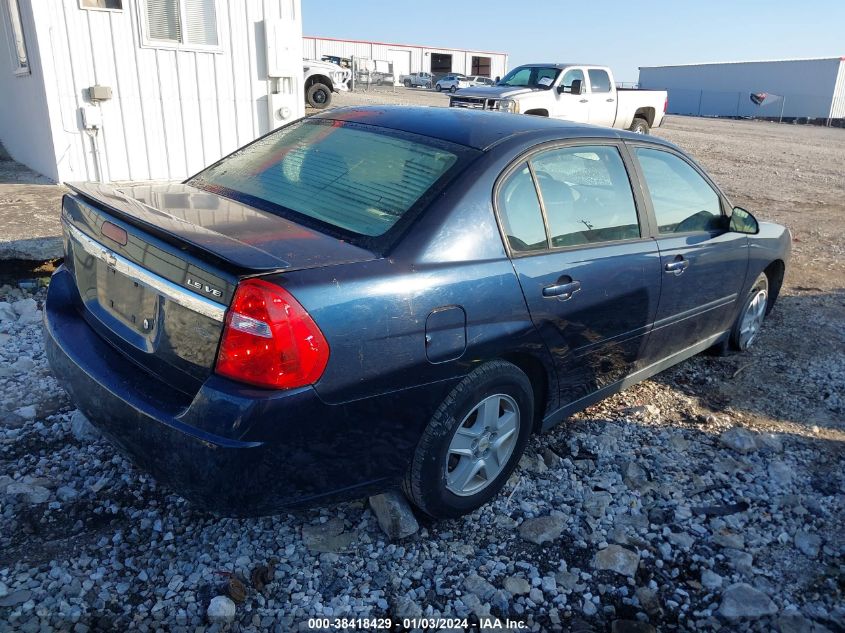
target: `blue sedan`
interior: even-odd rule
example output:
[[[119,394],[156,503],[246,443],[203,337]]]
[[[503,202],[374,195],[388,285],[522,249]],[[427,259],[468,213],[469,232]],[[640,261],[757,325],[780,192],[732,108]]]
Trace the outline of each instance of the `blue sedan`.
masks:
[[[79,408],[134,462],[200,506],[227,515],[269,514],[297,504],[327,503],[401,486],[417,508],[434,517],[453,517],[472,511],[500,492],[533,434],[548,429],[578,410],[708,348],[744,350],[754,342],[779,293],[790,254],[789,231],[733,206],[708,175],[679,148],[653,137],[532,117],[459,109],[379,106],[333,110],[277,129],[217,162],[182,184],[121,187],[78,183],[62,207],[66,258],[51,280],[45,313],[46,344],[51,365]]]

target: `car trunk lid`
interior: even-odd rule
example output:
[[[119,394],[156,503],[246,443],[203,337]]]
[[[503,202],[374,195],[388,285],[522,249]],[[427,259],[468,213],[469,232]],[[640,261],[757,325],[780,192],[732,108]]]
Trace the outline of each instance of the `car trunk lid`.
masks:
[[[95,184],[71,184],[76,195],[64,196],[62,213],[67,267],[72,271],[79,293],[79,313],[110,344],[145,370],[187,394],[194,394],[213,369],[227,309],[239,280],[251,276],[375,259],[376,254],[274,215],[186,185],[153,185],[118,188]]]

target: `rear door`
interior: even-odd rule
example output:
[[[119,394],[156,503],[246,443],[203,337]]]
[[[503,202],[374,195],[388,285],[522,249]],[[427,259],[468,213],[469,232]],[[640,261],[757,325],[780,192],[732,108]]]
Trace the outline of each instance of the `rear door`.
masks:
[[[634,195],[620,148],[614,142],[592,141],[584,144],[568,144],[540,151],[515,167],[502,180],[497,192],[497,208],[505,237],[531,316],[555,360],[562,407],[625,377],[640,367],[639,359],[656,314],[660,279],[657,246],[638,216]]]
[[[615,121],[617,110],[616,94],[613,88],[609,74],[606,70],[597,68],[588,69],[590,102],[589,113],[589,123],[609,127],[613,127]]]
[[[661,291],[659,307],[647,354],[650,360],[659,360],[724,331],[732,324],[739,292],[745,280],[748,257],[748,240],[744,234],[729,232],[725,201],[711,182],[695,165],[680,154],[668,148],[643,145],[635,145],[633,150],[653,218],[661,262]]]

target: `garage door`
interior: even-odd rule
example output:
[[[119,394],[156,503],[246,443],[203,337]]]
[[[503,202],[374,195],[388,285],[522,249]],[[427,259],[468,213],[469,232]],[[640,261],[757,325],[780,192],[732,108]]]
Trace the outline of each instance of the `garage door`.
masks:
[[[394,50],[392,49],[388,51],[389,55],[389,59],[393,64],[393,70],[394,76],[397,82],[404,75],[410,74],[410,66],[411,52],[403,50]]]

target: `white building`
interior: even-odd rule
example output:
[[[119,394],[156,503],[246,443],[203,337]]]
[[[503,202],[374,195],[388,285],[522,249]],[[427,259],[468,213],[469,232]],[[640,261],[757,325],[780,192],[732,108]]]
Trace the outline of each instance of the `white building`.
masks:
[[[673,66],[640,67],[639,87],[650,89],[666,89],[669,94],[668,109],[669,113],[708,116],[738,116],[743,117],[840,119],[845,117],[845,57],[737,62],[677,65]]]
[[[182,179],[274,127],[303,115],[302,68],[300,0],[0,0],[0,141],[12,157],[55,181]]]
[[[427,72],[437,75],[452,73],[490,77],[504,76],[508,68],[508,55],[504,53],[416,45],[305,36],[303,40],[303,53],[307,59],[320,59],[324,56],[347,58],[355,57],[365,59],[387,61],[393,64],[393,73],[396,78],[414,72]]]

